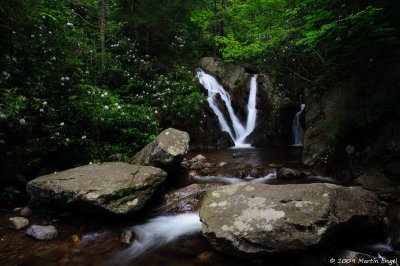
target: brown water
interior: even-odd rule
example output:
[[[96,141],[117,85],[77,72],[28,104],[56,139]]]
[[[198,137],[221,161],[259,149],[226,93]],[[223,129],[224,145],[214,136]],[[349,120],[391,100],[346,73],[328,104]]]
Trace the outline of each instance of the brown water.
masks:
[[[157,208],[157,203],[153,203],[146,211],[133,217],[113,217],[105,219],[87,216],[75,213],[66,213],[62,210],[34,211],[34,216],[30,218],[32,224],[52,224],[58,229],[59,235],[56,239],[48,242],[37,241],[25,235],[25,230],[17,231],[7,228],[6,225],[9,218],[18,215],[10,210],[0,210],[0,265],[36,265],[40,266],[51,265],[105,265],[120,265],[114,258],[121,251],[126,249],[128,245],[121,243],[119,239],[121,229],[126,227],[144,223],[148,217],[155,215],[151,208]],[[328,261],[340,247],[327,250],[317,250],[295,254],[290,254],[267,256],[260,258],[239,258],[222,254],[212,248],[208,242],[199,233],[191,236],[186,236],[140,256],[131,261],[126,265],[138,265],[143,266],[158,265],[162,266],[211,265],[223,266],[238,265],[276,265],[305,266],[330,265]],[[267,169],[276,168],[280,166],[309,170],[301,164],[301,149],[278,149],[260,150],[256,149],[238,150],[229,150],[206,150],[189,153],[186,158],[190,159],[200,153],[213,163],[226,162],[230,164],[227,168],[219,169],[221,175],[225,171],[227,175],[232,173],[233,168],[241,164]],[[378,237],[371,237],[362,236],[346,248],[360,250],[365,243],[384,242],[385,236],[377,232]],[[285,183],[318,182],[317,181],[303,180],[284,181]],[[232,153],[241,153],[238,157],[234,157]],[[270,184],[281,183],[283,181],[275,181]]]

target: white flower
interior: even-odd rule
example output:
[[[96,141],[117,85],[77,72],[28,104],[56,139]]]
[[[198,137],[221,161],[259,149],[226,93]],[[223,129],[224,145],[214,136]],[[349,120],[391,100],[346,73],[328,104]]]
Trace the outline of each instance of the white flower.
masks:
[[[65,124],[66,123],[62,122],[61,121],[60,126],[64,126]]]
[[[51,31],[48,32],[51,36],[52,32]]]
[[[117,109],[121,109],[121,106],[117,106]]]
[[[44,112],[44,109],[42,108],[39,109],[40,112]]]
[[[21,118],[19,121],[20,124],[25,124],[26,123],[25,119]]]
[[[80,138],[82,139],[86,139],[87,138],[86,135],[84,135]]]
[[[58,132],[56,132],[55,135],[58,136],[61,134]]]
[[[42,18],[45,19],[46,19],[46,16],[43,15]]]
[[[64,86],[64,83],[61,83],[62,86]]]
[[[92,165],[94,163],[90,162],[89,161],[89,165]]]
[[[69,142],[71,140],[68,138],[66,138],[66,141]]]
[[[71,79],[68,77],[69,76],[65,77],[65,80],[69,81]]]
[[[110,107],[106,105],[105,104],[104,109],[108,110],[109,108]]]
[[[47,106],[47,101],[44,101],[42,104],[45,106],[46,104]]]
[[[67,26],[73,27],[73,24],[71,22],[67,22]]]
[[[33,34],[32,33],[31,38],[35,38],[35,35]]]
[[[56,57],[54,56],[53,55],[52,60],[56,60]]]
[[[104,95],[107,96],[108,94],[108,92],[104,92]]]

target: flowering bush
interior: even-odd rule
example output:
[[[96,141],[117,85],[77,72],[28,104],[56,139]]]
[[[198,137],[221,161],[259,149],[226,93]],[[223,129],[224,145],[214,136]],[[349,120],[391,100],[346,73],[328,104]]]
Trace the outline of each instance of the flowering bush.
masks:
[[[108,25],[106,54],[102,54],[99,39],[100,33],[93,29],[93,25],[97,23],[97,8],[92,5],[80,3],[78,7],[64,1],[51,1],[39,0],[10,2],[1,7],[13,18],[7,41],[12,44],[0,54],[0,87],[0,183],[15,183],[16,178],[25,181],[39,174],[92,162],[103,161],[112,154],[121,153],[127,158],[155,138],[162,128],[174,126],[184,129],[194,123],[201,109],[202,96],[189,71],[180,67],[165,72],[165,76],[158,74],[153,68],[154,60],[148,55],[139,53],[135,42],[123,34],[123,24],[109,21]],[[103,71],[101,64],[103,56],[106,63]]]

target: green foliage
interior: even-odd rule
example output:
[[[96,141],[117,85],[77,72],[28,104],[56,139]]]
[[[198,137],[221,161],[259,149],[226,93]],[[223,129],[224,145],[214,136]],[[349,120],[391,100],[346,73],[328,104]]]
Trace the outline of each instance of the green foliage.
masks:
[[[0,175],[0,182],[12,183],[17,178],[21,180],[32,178],[42,169],[49,165],[60,170],[77,165],[103,161],[112,154],[122,153],[126,159],[156,137],[163,127],[175,126],[185,130],[187,126],[192,126],[199,115],[203,99],[199,88],[193,79],[193,75],[181,67],[159,70],[155,59],[148,54],[144,54],[140,39],[134,39],[127,32],[127,23],[117,20],[107,19],[106,68],[104,72],[101,67],[102,55],[100,43],[99,14],[100,1],[20,1],[6,1],[2,7],[8,24],[1,30],[0,79]],[[108,1],[109,6],[108,14],[110,18],[119,12],[119,1]]]
[[[0,193],[0,203],[2,203],[3,202],[8,204],[12,202],[15,197],[19,194],[20,194],[20,191],[14,187],[12,186],[8,187],[6,187],[1,190]]]

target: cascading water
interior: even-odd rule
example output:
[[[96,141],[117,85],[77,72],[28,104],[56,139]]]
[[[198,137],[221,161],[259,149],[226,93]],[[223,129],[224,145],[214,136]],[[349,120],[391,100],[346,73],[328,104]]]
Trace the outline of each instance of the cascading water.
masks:
[[[228,132],[235,144],[235,148],[250,148],[252,144],[245,143],[246,138],[251,134],[255,127],[256,123],[256,117],[257,113],[256,106],[257,84],[257,75],[254,75],[251,80],[250,93],[248,101],[248,113],[246,127],[242,124],[236,115],[233,109],[231,100],[229,95],[213,76],[207,74],[202,70],[198,68],[197,75],[198,80],[208,92],[208,96],[207,100],[211,109],[212,109],[217,116],[222,131]],[[232,125],[232,130],[230,127],[218,105],[215,97],[219,94],[222,100],[227,108]]]
[[[295,114],[293,121],[292,129],[293,133],[293,138],[294,142],[292,146],[303,146],[304,138],[304,129],[302,125],[301,126],[300,118],[301,114],[303,111],[305,107],[305,104],[301,104],[300,106],[300,110]]]
[[[182,236],[191,234],[200,233],[202,226],[202,224],[198,213],[186,213],[172,216],[162,216],[152,219],[147,223],[143,225],[140,225],[127,229],[135,233],[136,238],[129,248],[118,253],[109,263],[109,265],[125,265],[130,264],[133,259],[145,253],[175,240]]]

